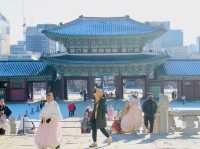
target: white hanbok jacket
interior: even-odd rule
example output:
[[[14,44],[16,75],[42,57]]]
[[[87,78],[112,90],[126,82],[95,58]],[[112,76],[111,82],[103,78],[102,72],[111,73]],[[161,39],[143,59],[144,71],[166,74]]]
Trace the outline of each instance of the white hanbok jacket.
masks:
[[[10,129],[9,124],[9,120],[5,118],[7,117],[4,115],[3,114],[0,118],[0,128],[2,128],[6,130],[6,134],[9,134]]]
[[[40,117],[40,118],[44,118],[46,119],[50,118],[54,120],[58,121],[62,120],[62,115],[60,111],[60,109],[56,101],[52,100],[54,101],[48,102],[46,102],[41,112]]]

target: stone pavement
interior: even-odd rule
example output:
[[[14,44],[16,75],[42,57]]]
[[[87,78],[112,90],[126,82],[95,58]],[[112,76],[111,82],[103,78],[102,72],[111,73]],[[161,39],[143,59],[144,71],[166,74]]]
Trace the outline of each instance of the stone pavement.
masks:
[[[109,146],[107,146],[104,142],[106,138],[98,131],[98,149],[134,149],[199,149],[200,147],[200,134],[192,135],[188,135],[178,132],[174,134],[171,134],[164,136],[153,134],[154,135],[134,134],[113,134],[113,143]],[[62,123],[63,141],[61,145],[63,147],[60,149],[88,149],[88,146],[92,143],[91,134],[81,134],[80,128],[80,122],[76,122],[81,120],[79,119],[81,118],[70,118],[66,122]],[[23,136],[9,135],[11,136],[0,136],[0,149],[37,149],[37,147],[34,142],[34,136],[32,135],[27,135],[27,134]],[[108,123],[108,127],[110,127],[111,123],[109,121]],[[66,127],[70,127],[71,128],[66,128]]]
[[[187,135],[183,135],[179,133],[173,134],[167,136],[151,135],[153,136],[141,134],[125,134],[113,135],[113,143],[109,146],[107,146],[104,142],[105,138],[99,131],[98,142],[98,148],[104,149],[124,149],[122,148],[131,149],[199,149],[200,147],[200,135],[189,136]],[[76,130],[71,129],[69,130],[64,132],[64,136],[62,145],[62,149],[87,149],[89,144],[92,142],[90,134],[80,134],[80,132],[77,128]],[[37,149],[37,148],[34,143],[34,136],[32,135],[27,135],[23,136],[0,136],[0,149]]]

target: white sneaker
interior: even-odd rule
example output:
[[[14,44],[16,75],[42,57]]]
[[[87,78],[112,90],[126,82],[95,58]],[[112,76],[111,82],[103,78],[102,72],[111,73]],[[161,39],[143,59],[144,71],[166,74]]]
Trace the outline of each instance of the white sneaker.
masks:
[[[95,142],[93,143],[88,147],[91,148],[97,147],[97,143]]]
[[[110,135],[109,138],[108,137],[106,141],[109,146],[112,142],[112,137]]]

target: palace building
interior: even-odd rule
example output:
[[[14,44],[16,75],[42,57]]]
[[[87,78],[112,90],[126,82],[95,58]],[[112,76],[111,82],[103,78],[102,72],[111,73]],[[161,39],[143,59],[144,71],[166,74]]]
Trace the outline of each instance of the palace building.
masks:
[[[160,54],[156,54],[148,52],[144,52],[143,49],[144,45],[163,34],[165,30],[161,28],[156,28],[139,22],[132,19],[128,16],[122,17],[88,17],[80,16],[79,18],[67,23],[53,29],[43,31],[44,34],[51,39],[63,43],[67,51],[64,53],[54,54],[44,56],[42,59],[54,66],[62,80],[61,87],[57,90],[62,91],[61,96],[63,98],[67,98],[67,84],[68,80],[78,80],[82,79],[87,80],[87,90],[91,99],[92,97],[96,77],[109,76],[113,76],[115,81],[116,93],[116,98],[123,98],[123,79],[139,79],[144,82],[143,91],[143,95],[148,92],[148,86],[149,75],[153,73],[154,69],[166,61],[167,56]]]
[[[133,20],[129,16],[119,17],[89,17],[81,16],[72,21],[44,31],[43,32],[48,38],[64,45],[66,51],[62,52],[49,53],[46,51],[39,61],[4,61],[0,62],[1,68],[0,67],[1,92],[7,99],[13,101],[25,100],[36,98],[37,94],[35,93],[42,88],[46,91],[51,90],[54,92],[55,96],[61,99],[68,99],[70,80],[82,80],[86,82],[86,88],[89,98],[93,98],[93,92],[96,82],[96,78],[112,78],[115,91],[115,96],[118,100],[124,98],[125,86],[128,86],[129,80],[134,82],[134,86],[139,86],[139,92],[144,96],[151,92],[157,97],[160,93],[170,94],[171,97],[172,92],[176,92],[178,98],[184,95],[188,98],[195,99],[200,98],[200,92],[197,90],[200,89],[200,60],[171,60],[166,53],[155,53],[150,50],[144,51],[143,48],[146,44],[161,36],[165,31],[165,29],[153,26]]]

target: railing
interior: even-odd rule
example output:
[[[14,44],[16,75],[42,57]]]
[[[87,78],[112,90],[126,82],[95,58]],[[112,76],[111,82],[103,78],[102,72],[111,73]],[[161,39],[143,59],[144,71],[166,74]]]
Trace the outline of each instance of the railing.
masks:
[[[29,122],[38,123],[42,122],[38,120],[25,121],[23,118],[23,130],[22,134],[24,135],[25,134],[25,130],[26,128],[30,128],[31,130],[31,127],[25,127],[25,124],[26,122],[31,123]],[[63,120],[58,122],[65,123],[77,123],[81,124],[81,120]],[[74,129],[81,128],[81,126],[72,126],[74,127],[68,126],[62,126],[61,128],[67,129],[74,128]],[[106,122],[108,122],[108,123],[107,127],[111,128],[112,125],[109,125],[109,123],[114,121],[113,119],[112,121],[110,120]],[[34,127],[37,128],[39,127]]]

